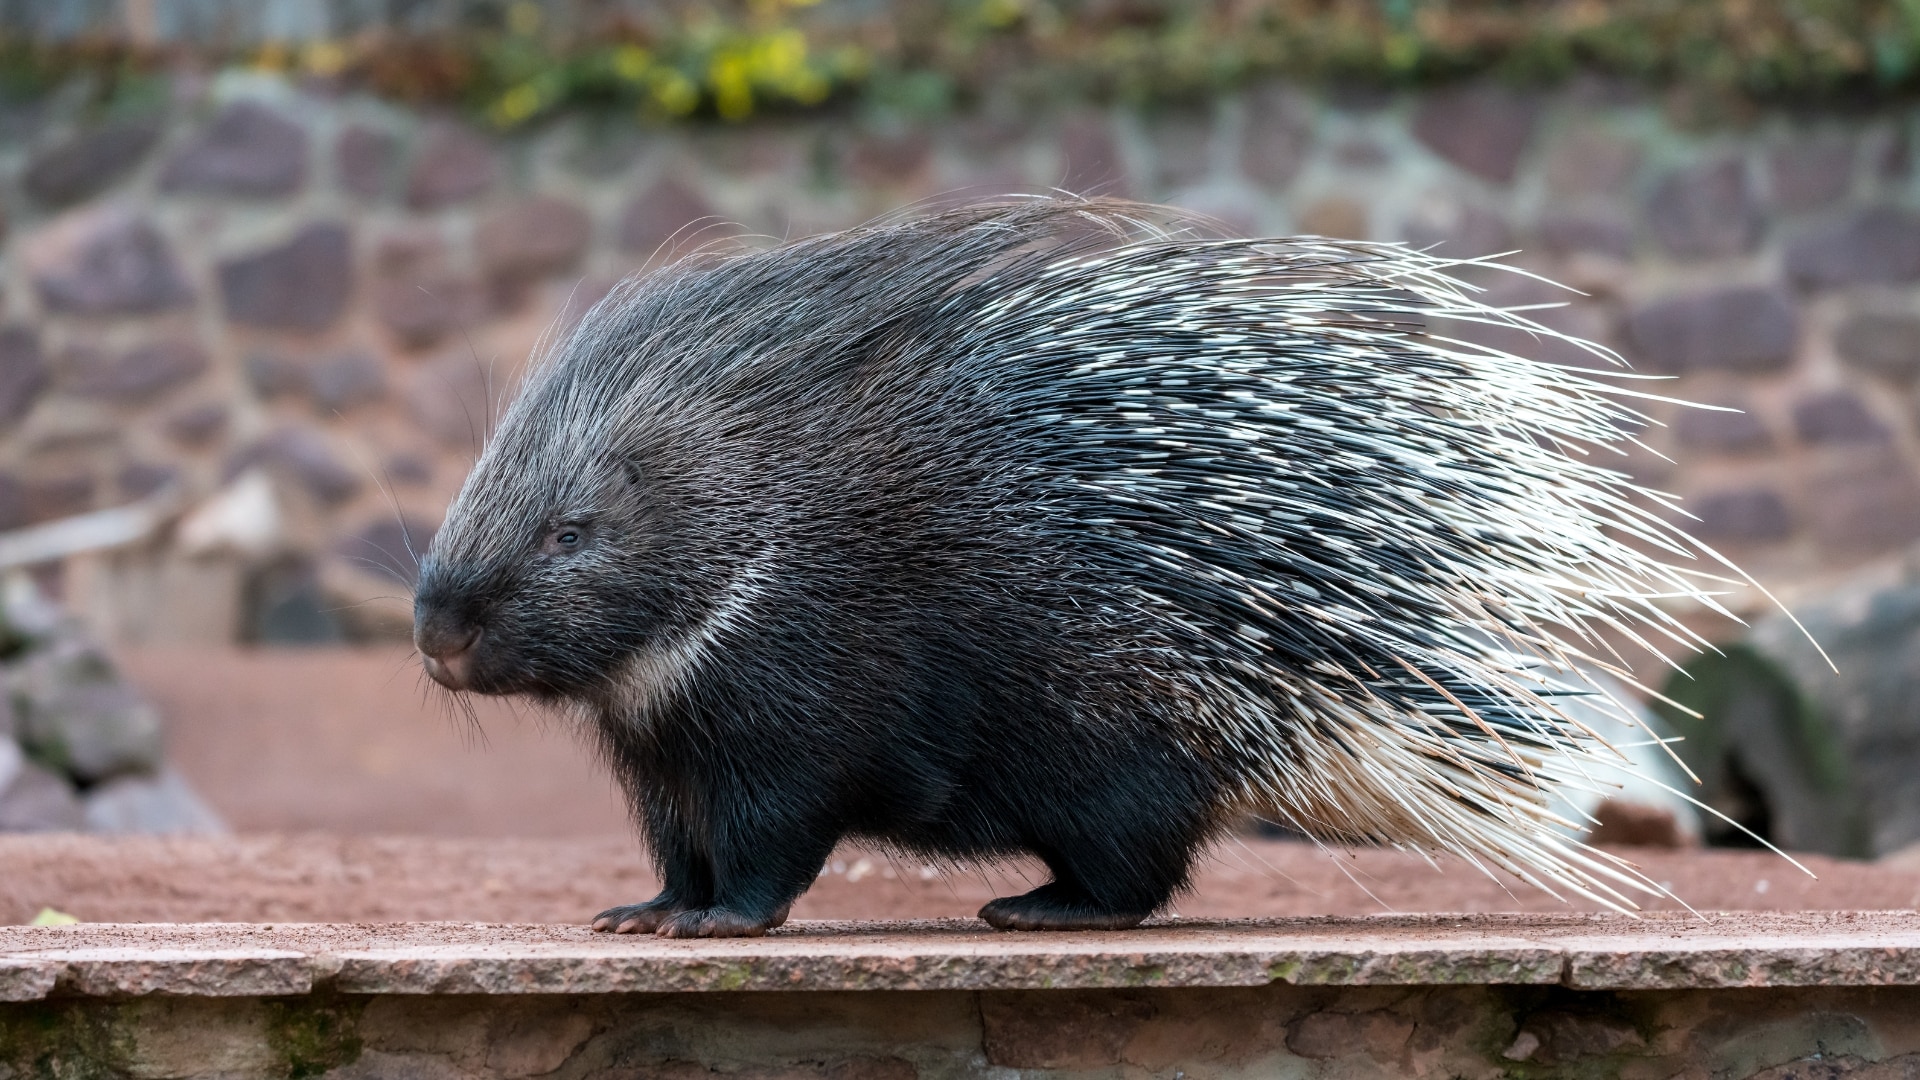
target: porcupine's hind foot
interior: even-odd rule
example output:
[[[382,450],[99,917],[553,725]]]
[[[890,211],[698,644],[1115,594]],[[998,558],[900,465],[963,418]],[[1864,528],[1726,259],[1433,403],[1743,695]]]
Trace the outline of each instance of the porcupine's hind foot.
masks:
[[[667,920],[687,909],[687,905],[675,897],[664,893],[649,901],[634,905],[623,905],[610,908],[596,915],[591,924],[594,931],[626,934],[653,933]]]
[[[979,917],[997,929],[1039,931],[1120,930],[1139,925],[1151,912],[1127,913],[1108,910],[1086,894],[1057,882],[1048,883],[1022,895],[995,899],[980,909]]]

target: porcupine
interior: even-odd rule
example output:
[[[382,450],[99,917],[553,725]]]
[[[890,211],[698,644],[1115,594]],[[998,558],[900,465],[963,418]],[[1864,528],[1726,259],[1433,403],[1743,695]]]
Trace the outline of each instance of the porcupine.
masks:
[[[1478,303],[1449,260],[1396,245],[1315,239],[1204,240],[1133,203],[1053,197],[969,206],[748,252],[694,256],[624,283],[533,366],[435,536],[416,585],[416,641],[431,677],[454,690],[527,695],[581,714],[626,793],[664,886],[655,899],[601,913],[596,929],[688,936],[755,935],[779,924],[843,838],[956,862],[1036,855],[1052,880],[979,912],[1000,929],[1126,928],[1164,908],[1187,884],[1198,853],[1251,811],[1330,843],[1384,843],[1457,855],[1546,888],[1629,906],[1628,889],[1659,890],[1620,861],[1566,838],[1558,794],[1617,765],[1618,752],[1555,705],[1605,627],[1637,640],[1691,640],[1658,598],[1711,600],[1712,577],[1678,562],[1716,560],[1598,451],[1621,448],[1643,420],[1596,345],[1594,367],[1550,365],[1444,336],[1443,327],[1475,322],[1546,332],[1522,315]]]

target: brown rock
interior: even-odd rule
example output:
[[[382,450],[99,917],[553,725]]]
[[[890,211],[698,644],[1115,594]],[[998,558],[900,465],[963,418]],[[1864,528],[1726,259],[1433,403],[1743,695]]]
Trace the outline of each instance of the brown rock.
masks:
[[[411,413],[424,431],[451,449],[477,453],[493,416],[492,390],[486,365],[466,352],[451,352],[414,373],[407,387],[406,400]]]
[[[1609,797],[1594,810],[1595,823],[1589,831],[1587,839],[1593,844],[1674,849],[1688,846],[1688,838],[1671,808]]]
[[[1539,1041],[1539,1048],[1529,1057],[1532,1061],[1547,1065],[1566,1064],[1583,1058],[1613,1054],[1624,1050],[1645,1048],[1645,1039],[1632,1024],[1623,1019],[1599,1013],[1550,1010],[1530,1016],[1522,1027],[1522,1034],[1533,1034]]]
[[[82,346],[70,350],[61,358],[61,386],[66,392],[123,404],[133,404],[147,401],[202,374],[209,366],[209,356],[196,342],[172,338],[149,342],[120,353]]]
[[[335,553],[358,567],[411,586],[417,580],[420,558],[427,550],[437,530],[437,525],[408,517],[396,518],[388,516],[369,523],[336,545]]]
[[[408,175],[407,203],[418,210],[436,210],[469,200],[488,190],[496,180],[497,164],[493,150],[485,139],[466,128],[447,125],[437,127],[428,133]]]
[[[703,198],[677,179],[669,177],[656,182],[652,187],[629,203],[622,216],[619,228],[619,242],[622,250],[649,256],[669,242],[697,242],[697,236],[704,234],[715,211]]]
[[[892,134],[864,134],[856,140],[848,157],[848,167],[852,176],[864,186],[884,186],[911,181],[922,174],[931,158],[932,143],[924,130],[911,130]]]
[[[1402,227],[1404,239],[1413,246],[1422,248],[1431,247],[1440,255],[1463,258],[1474,258],[1500,253],[1511,249],[1511,233],[1504,218],[1492,210],[1468,203],[1438,198],[1421,205]]]
[[[1374,170],[1386,166],[1391,159],[1387,150],[1374,140],[1362,138],[1345,140],[1333,148],[1333,157],[1337,164],[1347,168]]]
[[[1364,239],[1369,235],[1368,214],[1366,207],[1352,200],[1337,197],[1320,200],[1308,207],[1301,215],[1297,224],[1303,233],[1333,238],[1350,239]]]
[[[307,169],[308,143],[306,132],[298,123],[263,105],[242,101],[224,108],[206,128],[169,157],[161,176],[161,189],[167,192],[246,197],[274,197],[293,194],[303,185]]]
[[[257,396],[265,400],[302,391],[305,387],[304,373],[296,362],[281,353],[269,351],[255,351],[245,356],[242,367],[247,381]]]
[[[52,312],[94,316],[145,314],[191,305],[194,296],[166,241],[152,225],[122,209],[110,207],[77,211],[58,220],[26,242],[25,261],[43,304]]]
[[[338,413],[380,399],[386,392],[385,371],[377,357],[363,350],[352,350],[325,358],[309,366],[306,375],[306,387],[318,409],[324,414]]]
[[[1198,184],[1211,173],[1213,123],[1209,112],[1197,107],[1175,108],[1160,110],[1147,125],[1147,133],[1153,147],[1156,185],[1164,191]]]
[[[10,424],[24,417],[38,400],[50,378],[36,331],[29,326],[15,325],[0,327],[0,424]]]
[[[0,471],[0,530],[14,529],[28,524],[29,519],[26,506],[24,486],[16,475],[10,472]]]
[[[1653,190],[1646,208],[1647,221],[1659,245],[1674,255],[1692,258],[1719,258],[1748,252],[1758,241],[1763,223],[1748,183],[1746,163],[1738,157],[1727,157],[1668,174]]]
[[[1312,141],[1311,112],[1298,92],[1289,87],[1275,85],[1263,88],[1249,96],[1240,158],[1242,171],[1252,180],[1271,189],[1280,189],[1291,183],[1306,160]],[[1371,147],[1374,154],[1380,155],[1379,147],[1370,143],[1346,143],[1335,151],[1342,164],[1354,167],[1376,167],[1382,162],[1367,160],[1363,150],[1356,153],[1356,148]]]
[[[404,452],[395,454],[386,459],[383,472],[390,483],[421,487],[431,482],[434,474],[433,464],[430,458],[422,455]]]
[[[143,161],[159,139],[160,127],[154,119],[108,124],[82,131],[35,155],[24,172],[21,184],[28,195],[43,206],[60,207],[90,199],[115,185]]]
[[[1920,317],[1902,314],[1878,314],[1869,312],[1855,314],[1842,324],[1836,336],[1836,347],[1842,359],[1851,366],[1888,378],[1909,379],[1920,373]]]
[[[1130,191],[1118,146],[1111,134],[1105,114],[1088,112],[1075,115],[1063,123],[1058,136],[1063,165],[1060,185],[1065,191],[1080,195],[1105,195],[1125,197]]]
[[[1305,1016],[1291,1025],[1286,1042],[1289,1049],[1300,1056],[1322,1060],[1354,1056],[1360,1052],[1380,1061],[1397,1059],[1413,1032],[1413,1022],[1383,1011],[1376,1010],[1362,1013],[1318,1012]]]
[[[477,230],[476,247],[483,270],[494,281],[513,282],[532,280],[571,269],[585,252],[591,237],[591,222],[584,210],[565,199],[544,196],[524,199],[493,212],[482,221]]]
[[[1634,244],[1633,225],[1622,215],[1604,211],[1591,212],[1554,214],[1543,218],[1538,225],[1539,236],[1547,249],[1558,255],[1596,254],[1624,260],[1631,257]]]
[[[1798,341],[1798,316],[1792,301],[1778,290],[1757,286],[1729,286],[1658,301],[1636,309],[1628,316],[1627,331],[1635,352],[1656,370],[1676,373],[1714,369],[1752,373],[1782,370],[1791,363]]]
[[[201,446],[218,436],[227,426],[229,415],[227,406],[218,402],[203,402],[183,407],[168,415],[163,424],[164,431],[175,441],[189,447]]]
[[[24,759],[11,739],[0,742],[0,755],[6,755],[13,765],[0,774],[0,832],[77,832],[85,828],[85,815],[83,806],[73,789],[64,779],[34,762]]]
[[[1810,135],[1798,138],[1769,152],[1766,163],[1772,205],[1792,211],[1811,209],[1830,204],[1846,194],[1851,187],[1857,142],[1850,134],[1833,132]]]
[[[1920,280],[1920,214],[1899,208],[1880,206],[1863,209],[1832,225],[1794,237],[1787,245],[1785,263],[1788,276],[1802,288],[1828,288],[1865,283],[1896,283]]]
[[[128,498],[137,499],[155,493],[180,479],[181,471],[176,465],[148,462],[132,462],[121,468],[116,478],[116,485],[122,495]]]
[[[56,475],[33,478],[23,481],[20,488],[22,502],[28,523],[37,523],[80,514],[92,509],[96,484],[90,473],[70,472]]]
[[[1811,444],[1878,443],[1890,441],[1892,432],[1876,418],[1861,399],[1850,390],[1841,389],[1812,394],[1798,400],[1793,404],[1792,415],[1796,433],[1801,440]]]
[[[343,313],[352,288],[351,241],[346,225],[324,221],[305,226],[284,244],[223,262],[219,268],[219,278],[228,319],[234,323],[262,328],[314,332],[330,327]]]
[[[1438,91],[1428,96],[1413,122],[1413,134],[1447,161],[1490,181],[1503,184],[1512,181],[1520,158],[1531,139],[1538,115],[1537,99],[1491,83],[1471,87]]]
[[[1641,153],[1634,143],[1604,130],[1589,128],[1555,143],[1549,150],[1545,167],[1548,189],[1560,195],[1616,195],[1627,186],[1640,165]]]
[[[1837,555],[1862,555],[1888,550],[1920,538],[1920,485],[1903,461],[1889,449],[1860,457],[1853,454],[1827,464],[1811,475],[1800,496],[1807,524],[1815,539],[1828,551]]]
[[[1792,531],[1792,521],[1784,501],[1778,493],[1767,487],[1705,493],[1684,505],[1699,520],[1687,525],[1688,531],[1709,542],[1762,543],[1785,539]]]
[[[236,461],[230,471],[237,472],[256,462],[275,468],[296,481],[319,501],[326,504],[341,503],[359,491],[360,476],[340,461],[323,435],[307,428],[282,428],[256,443]]]
[[[980,1004],[986,1055],[992,1065],[1026,1069],[1084,1069],[1119,1064],[1123,1048],[1139,1027],[1153,1019],[1156,1011],[1151,1003],[1136,998],[1090,997],[1074,993],[983,993]]]
[[[377,199],[386,193],[397,150],[397,141],[391,134],[355,124],[340,135],[335,147],[335,168],[340,187],[348,193],[363,199]]]
[[[1674,418],[1673,428],[1676,441],[1684,447],[1722,453],[1739,454],[1762,452],[1772,447],[1772,438],[1764,423],[1749,410],[1742,407],[1742,411],[1732,412],[1692,408],[1684,409]]]

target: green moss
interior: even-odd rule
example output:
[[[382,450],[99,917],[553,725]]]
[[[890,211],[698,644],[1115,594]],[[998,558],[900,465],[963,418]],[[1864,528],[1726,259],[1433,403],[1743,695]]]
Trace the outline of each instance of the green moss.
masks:
[[[135,1054],[130,1027],[118,1022],[118,1006],[86,1007],[64,1002],[38,1002],[0,1006],[0,1065],[9,1066],[20,1080],[101,1080],[123,1077]]]
[[[316,995],[311,998],[267,1002],[267,1040],[277,1056],[287,1063],[286,1076],[294,1080],[317,1076],[357,1060],[364,1047],[356,1029],[365,1002]]]

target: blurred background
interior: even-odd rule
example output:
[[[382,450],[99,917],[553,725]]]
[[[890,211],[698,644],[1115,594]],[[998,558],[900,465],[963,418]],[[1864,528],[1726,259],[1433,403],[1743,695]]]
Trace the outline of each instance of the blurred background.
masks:
[[[506,703],[464,712],[428,689],[406,647],[411,571],[527,358],[621,278],[705,241],[760,244],[853,225],[931,199],[1064,189],[1163,201],[1210,215],[1234,232],[1403,240],[1464,257],[1500,254],[1579,293],[1510,275],[1484,279],[1497,303],[1568,303],[1536,317],[1619,350],[1657,393],[1736,409],[1704,412],[1649,400],[1644,445],[1614,463],[1695,515],[1694,530],[1790,603],[1841,665],[1834,675],[1751,586],[1732,584],[1725,603],[1756,628],[1676,610],[1725,651],[1677,655],[1689,678],[1635,658],[1643,679],[1699,713],[1657,708],[1710,804],[1762,838],[1849,859],[1892,856],[1920,839],[1920,591],[1908,573],[1920,523],[1920,181],[1915,167],[1920,7],[1897,0],[1757,0],[1741,4],[1574,0],[748,0],[739,4],[592,0],[3,0],[0,18],[0,538],[7,710],[0,722],[0,830],[284,831],[489,837],[624,836],[627,827],[607,781],[568,732]],[[1611,812],[1612,839],[1752,845],[1753,836],[1669,801],[1664,820]]]

